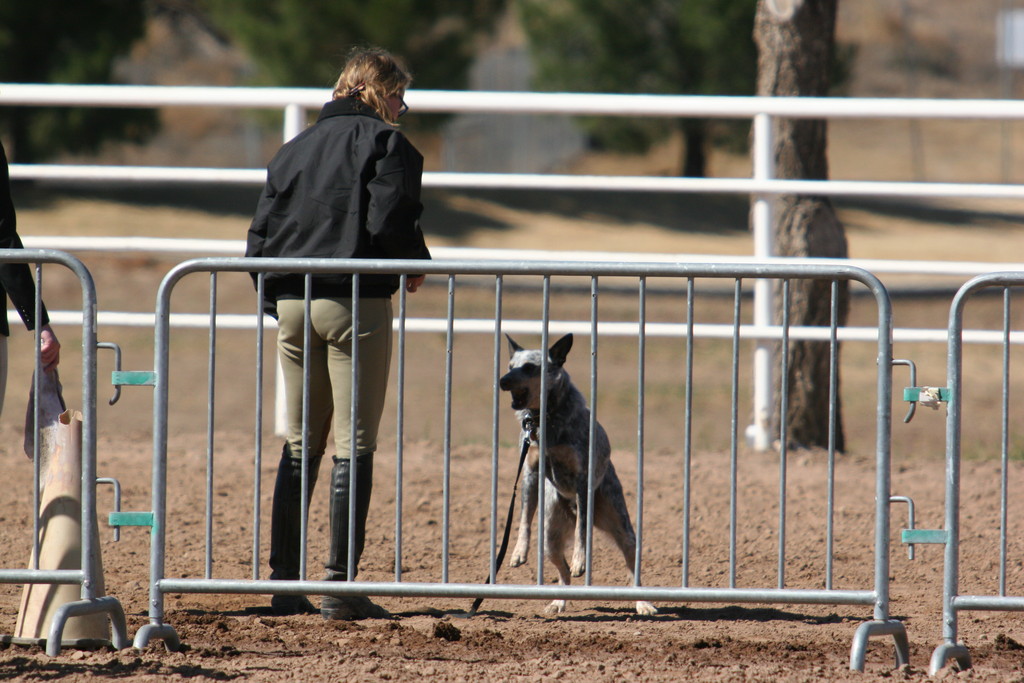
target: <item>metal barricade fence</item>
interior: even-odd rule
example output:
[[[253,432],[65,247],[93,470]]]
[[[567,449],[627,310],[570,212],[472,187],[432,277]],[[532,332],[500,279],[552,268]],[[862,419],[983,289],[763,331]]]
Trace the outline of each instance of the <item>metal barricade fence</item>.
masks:
[[[850,666],[862,671],[869,637],[893,636],[898,664],[909,657],[905,628],[889,614],[890,397],[892,388],[892,314],[887,292],[879,280],[865,270],[841,265],[705,264],[472,261],[388,261],[305,259],[203,258],[180,263],[162,280],[157,299],[153,372],[122,373],[120,383],[154,386],[152,511],[119,514],[151,525],[149,622],[134,636],[136,648],[161,638],[172,650],[180,642],[173,626],[165,621],[164,595],[188,593],[516,599],[750,603],[870,606],[874,612],[854,633]],[[267,272],[305,273],[308,321],[311,277],[318,273],[352,272],[356,289],[363,275],[389,273],[403,277],[397,297],[395,468],[393,552],[394,580],[324,581],[306,579],[308,509],[303,511],[301,579],[275,582],[260,576],[261,484],[264,332],[260,302]],[[540,333],[541,348],[549,348],[550,332],[571,330],[590,337],[590,402],[595,419],[603,420],[604,403],[598,403],[598,347],[604,328],[619,325],[598,314],[599,281],[627,282],[637,297],[631,327],[637,347],[637,382],[624,401],[635,401],[637,434],[635,523],[637,542],[635,579],[630,586],[597,585],[591,572],[592,522],[588,525],[584,585],[545,585],[543,527],[537,535],[535,582],[500,582],[496,558],[499,533],[499,452],[507,446],[500,434],[501,397],[497,381],[502,372],[503,331]],[[251,578],[214,577],[213,565],[212,475],[207,480],[205,522],[207,533],[204,576],[168,576],[166,542],[176,520],[167,509],[171,297],[180,280],[193,273],[210,274],[210,328],[209,443],[213,438],[218,276],[223,273],[256,273],[256,303],[255,432]],[[768,510],[743,508],[749,482],[744,481],[738,381],[741,349],[764,339],[778,340],[783,374],[791,340],[810,340],[827,345],[830,359],[829,379],[833,408],[838,396],[839,345],[844,333],[838,322],[842,283],[866,288],[877,309],[877,372],[871,404],[875,433],[872,481],[845,482],[838,474],[835,449],[829,447],[819,508],[822,543],[815,544],[823,575],[786,574],[797,552],[786,549],[786,530],[803,498],[787,492],[788,426],[780,419],[777,480]],[[681,401],[667,418],[682,431],[673,446],[678,478],[668,489],[676,501],[681,547],[658,551],[676,558],[676,579],[644,586],[644,512],[645,481],[646,361],[648,331],[666,323],[682,330],[678,344]],[[695,357],[695,329],[704,325],[731,341],[719,374],[730,376],[731,397],[717,422],[728,426],[728,456],[716,455],[710,466],[721,468],[727,456],[730,482],[720,501],[728,527],[724,560],[711,560],[703,548],[691,547],[691,532],[700,522],[693,500],[705,493],[697,485],[698,449],[693,433],[695,369],[710,361]],[[490,485],[479,476],[472,483],[482,500],[475,544],[478,564],[467,570],[463,520],[452,519],[452,482],[462,468],[453,466],[453,396],[469,392],[477,405],[490,400]],[[446,278],[447,290],[443,356],[443,379],[428,388],[408,385],[405,272]],[[402,476],[409,394],[417,395],[416,406],[443,404],[443,446],[438,471],[441,485],[419,490]],[[454,342],[458,332],[479,331],[484,320],[461,320],[455,314],[456,280],[494,294],[490,324],[492,361],[475,352],[472,361],[488,364],[489,393],[479,379],[470,386],[455,381]],[[430,581],[412,580],[402,549],[427,527],[403,520],[410,490],[430,504],[440,494],[439,576]],[[791,281],[814,280],[830,282],[831,325],[799,328],[789,323]],[[767,560],[772,584],[742,587],[744,521],[752,510],[758,529],[771,528],[778,545]],[[783,314],[779,325],[751,325],[744,302],[755,280],[775,281],[780,287]],[[587,298],[589,322],[568,323],[552,320],[551,304],[566,297],[552,297],[552,279],[577,283],[578,299]],[[506,280],[540,282],[539,316],[511,321]],[[862,534],[842,546],[855,565],[864,567],[865,585],[841,589],[835,586],[833,562],[840,529]],[[677,323],[648,319],[648,282],[672,282]],[[835,503],[837,483],[848,500],[857,500],[873,524],[842,523]],[[709,322],[697,319],[697,282],[732,304],[699,308]],[[781,388],[781,415],[786,415],[787,388]],[[358,402],[358,376],[353,377],[353,406]],[[837,411],[831,410],[829,429],[835,435]],[[539,466],[543,472],[547,448],[540,448]],[[695,571],[697,565],[715,564],[714,571]],[[358,321],[359,301],[353,299],[353,318]],[[359,354],[358,336],[354,336],[351,354]],[[538,425],[543,438],[547,416]],[[791,587],[801,581],[812,587]]]
[[[1024,594],[1013,595],[1007,585],[1008,557],[1008,541],[1011,536],[1009,474],[1011,469],[1010,426],[1010,398],[1011,394],[1010,349],[1011,339],[1022,333],[1012,330],[1011,313],[1011,288],[1024,286],[1024,272],[997,272],[974,277],[962,286],[954,298],[949,315],[947,364],[947,387],[939,389],[945,394],[940,399],[947,401],[946,440],[946,478],[944,529],[927,532],[934,537],[926,542],[944,543],[942,643],[932,652],[929,671],[934,674],[953,659],[962,669],[971,668],[970,650],[958,639],[959,613],[963,611],[1024,611]],[[961,513],[971,508],[971,501],[963,501],[961,495],[961,467],[963,451],[964,390],[971,385],[964,372],[964,354],[963,341],[965,310],[969,302],[979,293],[994,288],[1002,288],[1002,383],[999,401],[1001,420],[998,491],[991,492],[999,499],[998,573],[993,578],[996,590],[988,594],[963,594],[960,577],[961,564],[965,557],[961,540]]]
[[[82,335],[81,388],[82,404],[80,521],[81,568],[39,569],[39,560],[42,537],[40,502],[41,498],[41,430],[40,401],[35,401],[31,412],[34,434],[32,450],[33,465],[32,510],[32,558],[29,568],[0,568],[0,583],[55,584],[77,584],[81,586],[81,600],[64,604],[54,612],[45,642],[46,652],[53,657],[60,653],[66,621],[74,617],[105,614],[110,618],[111,635],[110,644],[119,649],[129,646],[124,611],[115,597],[98,595],[97,587],[102,585],[102,576],[97,576],[99,548],[96,544],[98,529],[96,514],[96,357],[97,343],[96,320],[97,308],[95,287],[91,274],[77,258],[64,252],[50,249],[0,249],[0,263],[9,264],[23,263],[35,265],[35,320],[42,318],[43,264],[57,264],[66,267],[78,280],[82,295]],[[40,325],[35,326],[33,395],[39,397],[42,378]]]

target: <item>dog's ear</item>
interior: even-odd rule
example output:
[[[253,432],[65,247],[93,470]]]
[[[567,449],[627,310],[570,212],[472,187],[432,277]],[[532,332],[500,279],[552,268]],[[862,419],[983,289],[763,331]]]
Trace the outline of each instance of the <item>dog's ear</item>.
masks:
[[[508,342],[509,348],[509,352],[510,356],[515,354],[517,352],[523,350],[523,347],[521,346],[512,339],[511,336],[506,333],[505,335]]]
[[[562,367],[572,346],[574,336],[570,333],[564,336],[552,345],[549,351],[549,357],[554,364],[558,367]]]

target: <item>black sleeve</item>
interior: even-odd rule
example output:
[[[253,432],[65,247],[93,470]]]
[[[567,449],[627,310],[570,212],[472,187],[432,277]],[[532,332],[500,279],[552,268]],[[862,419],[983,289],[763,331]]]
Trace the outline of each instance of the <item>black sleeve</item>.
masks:
[[[376,162],[374,178],[368,184],[370,200],[367,222],[367,229],[375,245],[390,258],[403,259],[430,259],[419,222],[423,207],[420,201],[420,189],[422,173],[422,157],[400,132],[392,130],[385,142],[385,154]]]
[[[258,202],[256,210],[248,231],[245,257],[258,257],[263,256],[267,232],[268,211],[271,203],[271,188],[268,180]]]
[[[23,263],[0,263],[0,288],[5,290],[28,329],[35,330],[35,287],[29,266]],[[21,249],[23,245],[16,231],[16,215],[10,193],[10,183],[7,157],[1,144],[0,146],[0,249]],[[41,324],[46,325],[49,321],[45,307],[43,307]],[[0,328],[7,329],[5,323]]]
[[[268,224],[269,210],[273,203],[274,190],[270,175],[270,167],[267,171],[267,179],[259,198],[255,212],[248,231],[247,236],[245,257],[261,257],[265,255],[265,247],[268,236]],[[251,273],[254,287],[258,289],[258,280],[257,273]]]

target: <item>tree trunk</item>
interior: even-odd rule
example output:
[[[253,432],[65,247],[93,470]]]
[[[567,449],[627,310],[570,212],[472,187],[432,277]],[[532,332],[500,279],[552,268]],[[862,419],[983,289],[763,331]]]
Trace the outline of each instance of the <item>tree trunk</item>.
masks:
[[[837,0],[790,0],[785,3],[759,0],[754,31],[759,53],[758,76],[758,96],[827,96],[833,51]],[[787,440],[794,446],[827,447],[829,443],[829,345],[824,342],[791,341],[789,345]],[[775,253],[780,256],[803,256],[845,258],[848,254],[845,232],[827,196],[780,196],[774,203],[772,212],[775,235]],[[821,120],[773,119],[775,177],[819,180],[828,178],[826,122]],[[831,318],[831,285],[830,281],[793,280],[790,286],[789,322],[794,326],[828,326]],[[842,281],[839,288],[838,316],[839,326],[846,323],[848,308],[848,286]],[[836,405],[835,448],[840,451],[846,449],[840,409]],[[776,377],[773,424],[778,435],[781,378]],[[776,292],[777,319],[781,319],[781,296]],[[774,9],[781,4],[790,6],[788,12]],[[775,351],[777,360],[781,352],[781,346]]]
[[[700,119],[684,119],[682,126],[685,143],[682,176],[687,177],[706,177],[707,167],[706,147],[707,141],[707,125],[705,121]]]
[[[7,148],[7,155],[10,163],[30,163],[38,160],[33,158],[32,159],[28,111],[23,107],[13,107],[9,117],[9,144]]]

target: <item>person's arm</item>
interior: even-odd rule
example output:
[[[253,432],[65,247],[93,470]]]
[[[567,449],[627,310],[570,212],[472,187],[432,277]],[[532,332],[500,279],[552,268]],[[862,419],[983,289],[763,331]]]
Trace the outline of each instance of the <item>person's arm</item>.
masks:
[[[430,255],[419,224],[422,207],[420,200],[420,190],[422,171],[422,158],[400,132],[394,131],[389,134],[385,142],[384,155],[375,163],[375,175],[367,187],[370,197],[367,219],[367,229],[375,245],[390,258],[401,259],[429,259]]]
[[[0,263],[0,286],[8,295],[26,326],[30,330],[34,330],[37,324],[42,325],[48,324],[49,320],[45,305],[41,306],[41,319],[37,321],[35,317],[35,286],[28,263]],[[20,249],[24,246],[16,230],[16,215],[10,192],[10,183],[7,157],[0,144],[0,249]],[[0,292],[0,302],[2,302],[2,292]]]
[[[37,321],[35,317],[35,287],[28,264],[22,263],[1,263],[0,268],[0,283],[14,305],[28,330],[34,330],[37,324],[46,325],[50,322],[45,304],[41,305],[41,319]],[[17,241],[19,246],[15,247],[0,246],[0,248],[20,248],[20,240]]]
[[[256,210],[248,230],[245,257],[263,257],[268,229],[268,212],[272,202],[273,190],[269,177],[259,199]],[[258,273],[250,273],[254,286],[258,291]]]
[[[245,257],[259,257],[263,255],[265,242],[267,237],[268,215],[269,208],[272,202],[272,191],[268,181],[261,195],[247,234]]]

